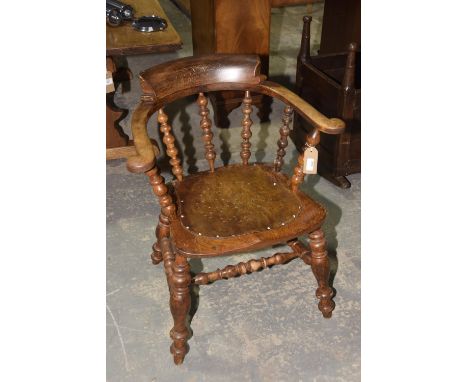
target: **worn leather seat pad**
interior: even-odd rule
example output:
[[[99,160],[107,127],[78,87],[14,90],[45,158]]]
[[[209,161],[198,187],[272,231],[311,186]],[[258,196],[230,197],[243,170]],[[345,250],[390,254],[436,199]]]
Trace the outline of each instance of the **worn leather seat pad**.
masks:
[[[179,208],[179,215],[183,225],[189,230],[197,234],[214,237],[225,237],[275,229],[285,225],[298,216],[302,207],[299,198],[282,182],[278,180],[276,174],[259,165],[232,165],[227,167],[217,168],[214,173],[208,172],[192,175],[177,184],[176,191]]]

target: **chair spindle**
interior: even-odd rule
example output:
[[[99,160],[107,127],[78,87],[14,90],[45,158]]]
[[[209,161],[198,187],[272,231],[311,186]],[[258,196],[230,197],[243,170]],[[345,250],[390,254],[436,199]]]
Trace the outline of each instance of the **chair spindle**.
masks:
[[[216,156],[216,153],[214,149],[214,145],[212,142],[213,134],[211,130],[212,123],[209,117],[209,110],[207,106],[208,101],[204,94],[200,92],[198,97],[197,102],[199,106],[199,113],[201,117],[200,126],[203,131],[203,137],[205,149],[205,157],[209,164],[211,172],[214,172],[214,164]]]
[[[277,156],[274,162],[274,168],[276,172],[280,172],[282,167],[284,163],[284,157],[286,153],[286,148],[288,144],[288,138],[290,131],[289,125],[291,121],[292,117],[293,109],[291,106],[287,105],[284,110],[282,118],[283,125],[280,129],[280,137],[277,142],[278,148],[277,152]]]
[[[251,144],[249,140],[252,135],[250,128],[252,124],[252,119],[251,121],[250,115],[252,111],[252,99],[250,95],[250,91],[245,91],[245,96],[243,100],[243,105],[242,109],[243,117],[241,138],[242,136],[243,141],[241,144],[241,151],[240,155],[244,165],[247,165],[251,154],[250,150]]]
[[[167,150],[166,149],[167,155],[171,158],[170,163],[172,167],[172,172],[180,182],[183,177],[183,170],[180,164],[180,161],[177,155],[178,151],[174,144],[175,140],[174,136],[171,133],[171,126],[167,122],[168,118],[161,107],[158,113],[158,121],[160,124],[160,130],[163,134],[163,141],[166,146]]]
[[[314,147],[318,145],[320,141],[320,131],[314,127],[312,131],[306,136],[306,144],[303,149],[303,151],[298,157],[298,163],[294,170],[294,174],[291,179],[291,188],[293,192],[297,192],[299,186],[303,181],[305,176],[303,171],[304,159],[304,152],[307,147]]]

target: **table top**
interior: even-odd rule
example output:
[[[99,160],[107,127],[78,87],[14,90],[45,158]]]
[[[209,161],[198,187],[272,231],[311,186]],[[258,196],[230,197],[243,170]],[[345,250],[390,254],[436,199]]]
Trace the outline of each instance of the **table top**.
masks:
[[[106,26],[106,55],[110,56],[142,54],[149,53],[160,53],[174,51],[181,48],[182,44],[181,39],[157,0],[121,0],[126,4],[132,6],[135,12],[135,17],[156,15],[166,19],[168,26],[164,31],[146,33],[135,31],[131,26],[131,22],[124,22],[121,26],[115,27]]]

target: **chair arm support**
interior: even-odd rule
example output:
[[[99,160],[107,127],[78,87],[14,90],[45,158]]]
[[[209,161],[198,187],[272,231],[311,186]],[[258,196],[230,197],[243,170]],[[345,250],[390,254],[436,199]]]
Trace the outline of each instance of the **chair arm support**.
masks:
[[[321,113],[307,102],[288,89],[271,81],[264,81],[255,86],[262,92],[279,99],[293,107],[299,114],[320,131],[329,134],[339,134],[345,131],[345,123],[341,120],[337,118],[328,118]]]
[[[156,111],[155,104],[142,101],[137,106],[133,112],[131,125],[134,144],[137,154],[128,158],[127,163],[127,168],[130,172],[139,173],[145,172],[153,168],[156,163],[156,157],[159,153],[159,149],[156,147],[156,152],[148,135],[147,128],[147,123],[152,114]]]

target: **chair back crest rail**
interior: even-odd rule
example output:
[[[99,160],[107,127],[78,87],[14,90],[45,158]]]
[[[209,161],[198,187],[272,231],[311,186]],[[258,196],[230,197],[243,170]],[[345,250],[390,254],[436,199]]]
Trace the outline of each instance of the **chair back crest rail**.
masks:
[[[132,129],[137,155],[129,158],[127,166],[131,172],[146,172],[156,165],[156,156],[160,153],[155,153],[149,138],[146,125],[152,114],[158,111],[158,120],[174,176],[180,181],[183,176],[182,169],[172,133],[164,109],[165,105],[179,99],[195,94],[199,95],[197,101],[200,111],[200,125],[205,146],[205,156],[213,172],[216,153],[212,140],[212,123],[209,117],[206,92],[224,90],[241,90],[245,92],[242,108],[243,114],[241,156],[242,163],[247,164],[250,157],[251,120],[250,115],[252,111],[251,100],[251,93],[260,93],[278,99],[286,104],[283,115],[277,154],[274,164],[276,172],[281,170],[289,133],[292,114],[294,110],[312,124],[315,128],[307,138],[307,146],[314,146],[318,144],[321,132],[332,134],[338,134],[344,131],[345,123],[339,119],[326,117],[294,93],[280,85],[267,80],[260,72],[260,60],[258,56],[248,55],[215,54],[195,57],[188,57],[154,66],[140,74],[141,87],[143,92],[140,103],[134,111],[132,119]],[[301,167],[303,163],[300,156],[292,181],[294,190],[304,178]]]

